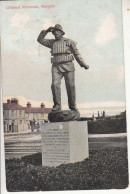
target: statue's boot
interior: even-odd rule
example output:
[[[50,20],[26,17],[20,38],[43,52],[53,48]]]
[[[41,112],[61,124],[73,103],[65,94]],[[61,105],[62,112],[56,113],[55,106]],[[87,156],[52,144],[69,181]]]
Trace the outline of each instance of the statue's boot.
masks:
[[[55,106],[53,106],[52,111],[54,112],[55,111],[56,112],[61,111],[61,107],[57,105]]]

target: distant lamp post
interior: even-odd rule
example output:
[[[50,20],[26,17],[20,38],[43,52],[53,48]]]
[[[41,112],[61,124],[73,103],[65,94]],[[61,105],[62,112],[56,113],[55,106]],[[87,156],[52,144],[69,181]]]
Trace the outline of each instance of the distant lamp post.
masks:
[[[98,118],[100,118],[100,115],[98,110]]]

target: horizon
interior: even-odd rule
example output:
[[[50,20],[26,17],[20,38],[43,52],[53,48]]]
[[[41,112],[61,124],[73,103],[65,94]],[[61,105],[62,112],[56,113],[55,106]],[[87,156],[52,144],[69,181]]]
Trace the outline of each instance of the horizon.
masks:
[[[88,117],[93,115],[93,113],[96,117],[98,114],[98,110],[100,114],[101,115],[104,110],[107,117],[108,116],[112,116],[117,115],[126,110],[126,107],[124,103],[119,102],[118,104],[113,102],[106,102],[108,103],[104,103],[100,104],[100,106],[92,106],[93,103],[88,103],[88,106],[86,103],[86,108],[84,104],[80,104],[78,107],[79,113],[80,111],[81,116],[88,116]],[[36,107],[40,107],[41,103],[44,103],[46,109],[47,108],[52,108],[53,104],[51,101],[48,105],[48,101],[47,103],[42,101],[36,101],[29,99],[24,98],[26,97],[12,96],[13,97],[8,96],[3,98],[3,103],[7,103],[7,100],[11,100],[13,98],[17,98],[18,102],[18,104],[24,107],[26,107],[28,102],[32,103],[31,104],[31,107],[35,108]],[[69,105],[65,104],[63,105],[63,109],[68,110],[68,106]],[[95,104],[97,105],[97,103]]]

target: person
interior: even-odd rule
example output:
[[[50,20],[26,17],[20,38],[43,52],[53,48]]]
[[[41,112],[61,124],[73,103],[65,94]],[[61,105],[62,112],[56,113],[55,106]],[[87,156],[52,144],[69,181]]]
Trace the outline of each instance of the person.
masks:
[[[39,132],[40,125],[38,121],[37,126],[37,132]]]
[[[61,109],[61,87],[60,89],[62,77],[63,78],[64,76],[67,92],[69,109],[76,111],[77,111],[76,103],[75,84],[75,73],[74,75],[75,69],[73,61],[75,57],[76,60],[80,66],[86,68],[84,69],[88,69],[89,67],[84,61],[81,56],[76,46],[76,43],[72,40],[64,37],[62,36],[66,33],[63,30],[62,26],[58,24],[57,23],[54,27],[50,27],[46,30],[42,30],[38,37],[37,41],[44,46],[50,48],[52,57],[51,59],[52,67],[52,83],[51,87],[52,91],[54,105],[52,109],[52,111],[60,111]],[[55,39],[45,39],[45,36],[50,32],[54,35]]]

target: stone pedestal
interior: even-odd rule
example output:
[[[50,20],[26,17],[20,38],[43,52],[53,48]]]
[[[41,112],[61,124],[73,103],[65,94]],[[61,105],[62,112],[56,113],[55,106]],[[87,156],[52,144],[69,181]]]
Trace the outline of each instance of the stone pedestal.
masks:
[[[57,166],[61,164],[78,162],[84,160],[84,159],[89,157],[88,140],[88,130],[87,121],[72,121],[68,122],[48,123],[43,123],[40,128],[41,128],[41,133],[42,153],[42,165],[45,166]]]

